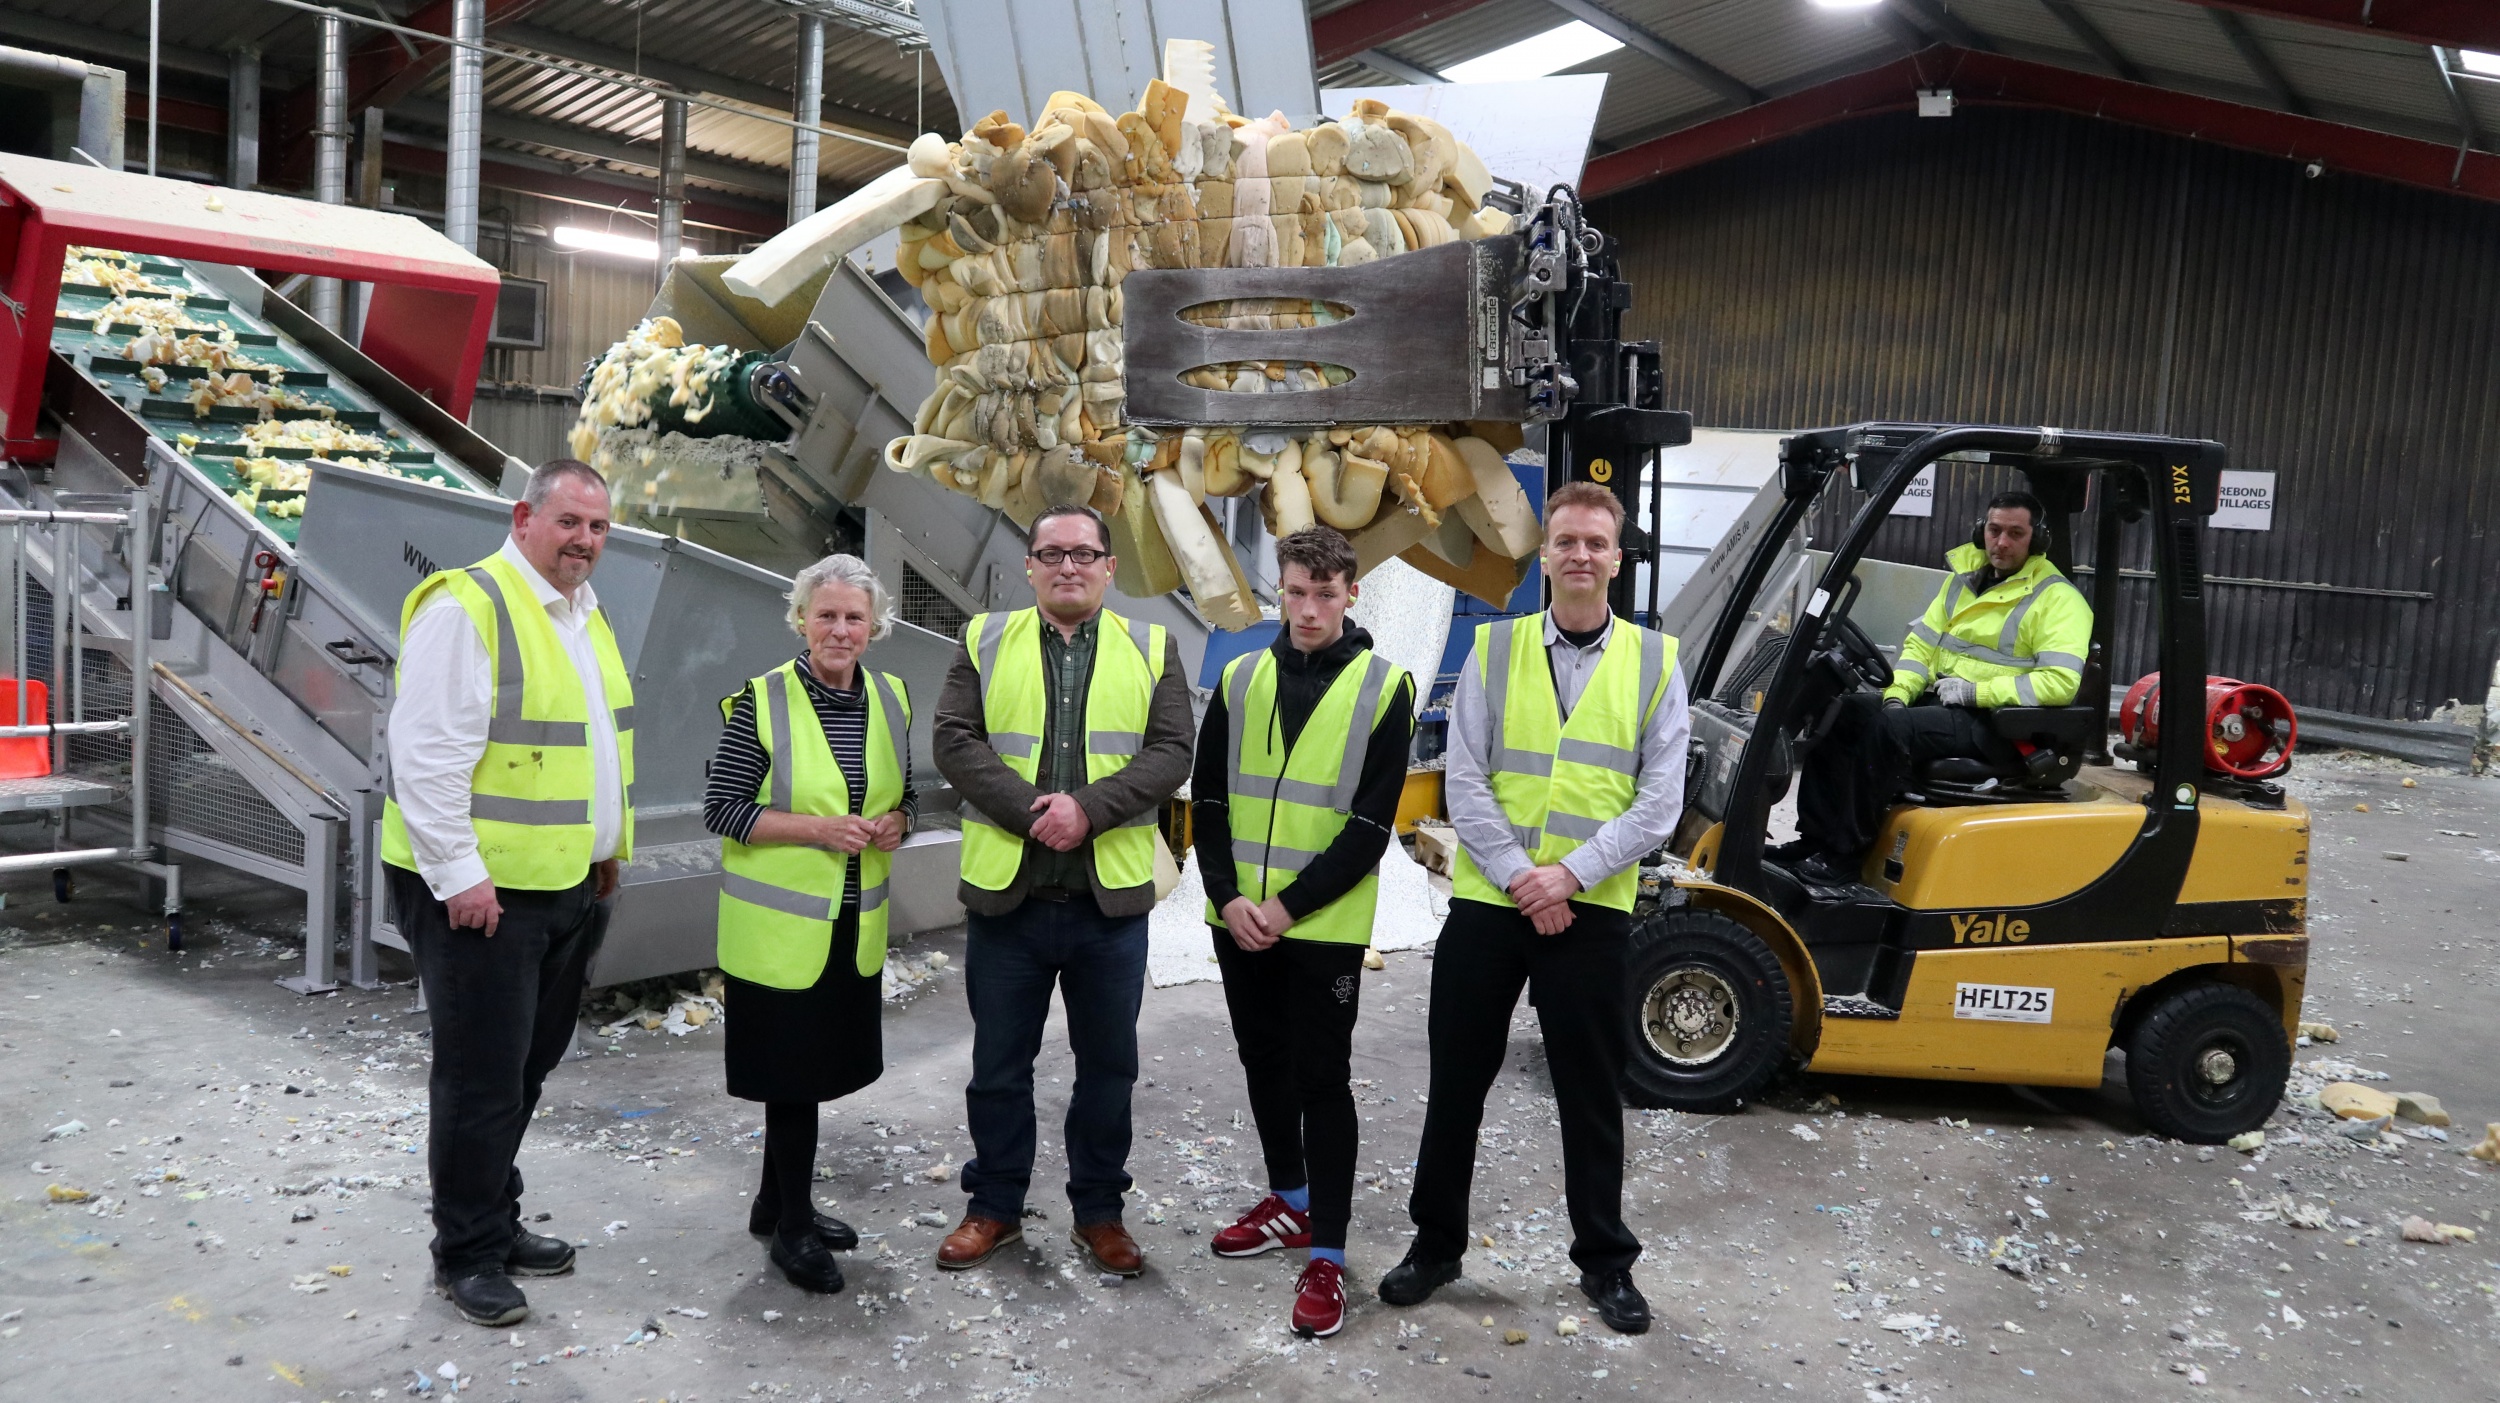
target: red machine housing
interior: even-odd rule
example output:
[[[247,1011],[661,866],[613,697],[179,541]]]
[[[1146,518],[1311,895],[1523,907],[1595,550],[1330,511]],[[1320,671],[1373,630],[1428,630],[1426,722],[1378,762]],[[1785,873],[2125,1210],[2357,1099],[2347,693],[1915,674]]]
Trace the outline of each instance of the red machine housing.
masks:
[[[372,361],[465,422],[501,289],[497,270],[410,216],[0,153],[0,290],[12,315],[0,319],[0,434],[9,459],[49,460],[58,445],[36,435],[65,251],[72,244],[372,283],[360,348]]]
[[[2297,718],[2287,699],[2270,687],[2223,677],[2206,678],[2206,741],[2204,758],[2207,769],[2242,779],[2267,779],[2285,772],[2291,760],[2297,735]],[[2159,742],[2160,674],[2153,672],[2136,681],[2124,697],[2118,717],[2121,736],[2129,744],[2149,749]]]

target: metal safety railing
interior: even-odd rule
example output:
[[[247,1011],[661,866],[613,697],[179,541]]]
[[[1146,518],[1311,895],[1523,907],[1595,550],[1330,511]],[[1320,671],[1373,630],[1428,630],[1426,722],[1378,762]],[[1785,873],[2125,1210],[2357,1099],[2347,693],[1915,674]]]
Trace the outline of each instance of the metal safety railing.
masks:
[[[0,509],[0,657],[10,669],[0,680],[0,818],[50,818],[53,830],[50,849],[0,855],[0,873],[51,870],[57,898],[68,899],[71,869],[106,864],[129,864],[166,882],[168,918],[178,909],[178,872],[160,862],[149,832],[151,623],[154,615],[151,500],[140,492],[97,500],[97,509]],[[70,819],[77,809],[126,804],[129,824],[126,842],[113,846],[67,847]],[[127,629],[97,630],[89,619],[91,582],[130,615]],[[111,675],[114,660],[127,666],[127,686]]]

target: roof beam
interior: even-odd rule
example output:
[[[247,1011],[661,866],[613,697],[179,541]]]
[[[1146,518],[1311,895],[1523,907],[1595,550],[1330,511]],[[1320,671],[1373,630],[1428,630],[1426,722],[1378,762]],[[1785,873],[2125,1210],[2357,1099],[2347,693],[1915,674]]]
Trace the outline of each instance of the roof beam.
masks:
[[[2423,44],[2500,51],[2500,7],[2489,0],[2188,0],[2207,7],[2337,28]]]
[[[2068,0],[2040,0],[2041,6],[2062,23],[2075,38],[2094,54],[2118,77],[2130,82],[2144,82],[2142,73],[2097,26]]]
[[[2312,115],[2308,106],[2240,15],[2231,10],[2216,8],[2209,11],[2218,26],[2260,83],[2283,109],[2302,116]]]
[[[1315,64],[1322,69],[1353,58],[1363,51],[1390,43],[1430,25],[1479,8],[1490,0],[1358,0],[1310,20]]]
[[[2457,83],[2447,51],[2439,46],[2431,46],[2430,53],[2433,58],[2460,134],[2457,162],[2460,175],[2466,157],[2481,141],[2481,133],[2475,112]]]
[[[1996,52],[1997,46],[1991,39],[1934,0],[1891,0],[1892,4],[1910,12],[1923,27],[1942,36],[1948,42],[1976,52]]]
[[[1349,61],[1412,85],[1431,85],[1448,83],[1448,79],[1438,72],[1415,65],[1377,48],[1364,50],[1352,56]]]
[[[2460,155],[2444,144],[2125,81],[2055,65],[1945,48],[1940,54],[1952,61],[1957,104],[2052,110],[2122,124],[2417,188],[2453,192],[2500,204],[2500,155],[2474,150]],[[1915,90],[1929,82],[1918,58],[1906,58],[1667,134],[1591,161],[1581,182],[1584,196],[1596,198],[1837,122],[1915,109]]]
[[[489,140],[543,148],[590,161],[624,166],[657,179],[660,156],[655,143],[638,142],[596,129],[488,110],[484,115],[483,135]],[[689,179],[760,198],[787,198],[787,178],[783,173],[689,153],[686,164]],[[439,129],[448,125],[448,106],[439,100],[409,98],[391,111]]]
[[[1672,42],[1597,5],[1590,0],[1547,0],[1547,3],[1676,72],[1728,102],[1749,106],[1765,99],[1763,93]]]
[[[499,39],[509,45],[664,83],[680,89],[753,104],[786,114],[793,108],[793,95],[787,90],[648,55],[638,58],[628,51],[529,25],[514,25],[501,32]],[[919,131],[906,121],[840,103],[828,94],[819,126],[848,130],[890,141],[910,142]]]
[[[373,106],[389,107],[418,90],[449,62],[453,49],[448,43],[417,44],[404,34],[386,33],[362,52],[351,57],[349,67],[349,111],[354,112]],[[487,0],[483,21],[484,32],[491,36],[534,10],[543,0]],[[402,21],[408,28],[447,34],[453,26],[453,0],[432,0]]]

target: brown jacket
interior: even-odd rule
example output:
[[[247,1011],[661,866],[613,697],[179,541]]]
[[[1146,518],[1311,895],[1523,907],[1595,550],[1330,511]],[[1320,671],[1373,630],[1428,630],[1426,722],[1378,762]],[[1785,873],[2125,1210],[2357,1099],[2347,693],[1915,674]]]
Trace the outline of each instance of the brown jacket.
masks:
[[[967,802],[1007,832],[1026,837],[1028,858],[1033,849],[1029,833],[1035,818],[1029,807],[1042,791],[1013,772],[989,744],[979,678],[967,641],[946,678],[934,720],[933,756],[937,769]],[[1139,755],[1115,774],[1072,791],[1094,834],[1104,832],[1167,801],[1190,775],[1195,725],[1190,690],[1178,649],[1167,633],[1166,655]],[[959,881],[959,898],[968,911],[988,916],[1005,915],[1023,903],[1029,884],[1029,859],[1005,891],[988,891]],[[1132,888],[1104,889],[1090,861],[1087,865],[1097,904],[1106,916],[1125,917],[1145,914],[1156,904],[1152,881]],[[1052,743],[1047,715],[1039,753],[1047,754]]]

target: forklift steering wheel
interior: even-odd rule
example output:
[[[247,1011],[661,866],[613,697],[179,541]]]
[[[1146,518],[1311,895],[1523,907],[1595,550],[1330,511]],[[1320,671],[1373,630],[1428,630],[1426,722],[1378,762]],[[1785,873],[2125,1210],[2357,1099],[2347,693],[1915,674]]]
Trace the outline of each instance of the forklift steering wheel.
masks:
[[[1826,649],[1837,655],[1856,683],[1862,683],[1865,688],[1880,691],[1890,684],[1893,670],[1890,662],[1854,619],[1843,615],[1829,620],[1825,631]]]

